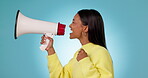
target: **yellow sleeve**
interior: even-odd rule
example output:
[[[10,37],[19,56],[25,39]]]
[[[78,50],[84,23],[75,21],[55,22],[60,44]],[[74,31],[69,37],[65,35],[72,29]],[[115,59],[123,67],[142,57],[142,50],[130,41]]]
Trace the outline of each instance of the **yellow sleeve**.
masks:
[[[70,64],[68,64],[63,67],[62,66],[62,65],[59,60],[56,54],[57,53],[47,56],[48,60],[48,67],[50,74],[50,78],[71,78],[71,75]]]
[[[93,52],[90,56],[83,59],[79,61],[79,63],[82,69],[81,69],[85,78],[114,78],[113,71],[112,61],[110,56],[108,52],[106,51],[108,50],[98,49],[100,50],[96,49],[94,50],[93,51]]]

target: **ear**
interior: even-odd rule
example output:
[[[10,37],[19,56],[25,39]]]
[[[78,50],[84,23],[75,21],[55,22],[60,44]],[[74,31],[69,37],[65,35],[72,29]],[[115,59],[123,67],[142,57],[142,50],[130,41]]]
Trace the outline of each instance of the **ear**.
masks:
[[[88,26],[83,26],[83,32],[86,32],[87,34],[88,30]]]

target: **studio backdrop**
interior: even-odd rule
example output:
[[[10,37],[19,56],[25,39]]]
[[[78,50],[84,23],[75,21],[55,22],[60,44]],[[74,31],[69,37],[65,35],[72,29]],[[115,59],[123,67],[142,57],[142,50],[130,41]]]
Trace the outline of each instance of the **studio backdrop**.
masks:
[[[147,47],[148,49],[148,34],[147,36],[148,30],[148,8],[147,10],[148,4],[148,0],[0,0],[0,78],[49,78],[49,73],[47,65],[47,51],[41,51],[39,47],[42,45],[40,43],[42,34],[26,34],[21,36],[17,39],[14,38],[16,16],[18,9],[27,17],[31,18],[55,23],[57,24],[59,22],[66,25],[65,34],[61,36],[54,36],[54,46],[58,56],[63,66],[67,64],[74,54],[81,46],[80,42],[76,39],[69,40],[69,36],[70,30],[69,26],[71,23],[74,16],[79,10],[84,9],[95,9],[100,12],[103,18],[105,27],[105,31],[107,47],[111,56],[113,60],[115,78],[146,78],[148,71],[148,63],[147,58],[148,52]]]

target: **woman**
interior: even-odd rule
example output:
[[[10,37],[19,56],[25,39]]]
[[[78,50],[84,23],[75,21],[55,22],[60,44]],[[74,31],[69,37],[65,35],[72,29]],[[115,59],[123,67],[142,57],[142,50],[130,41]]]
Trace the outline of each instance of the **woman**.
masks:
[[[62,66],[55,52],[53,45],[53,39],[49,37],[42,36],[42,39],[41,44],[45,43],[45,39],[49,39],[50,41],[46,50],[48,53],[48,66],[50,73],[50,78],[114,78],[113,67],[112,60],[109,53],[108,53],[105,41],[104,26],[103,20],[99,12],[95,10],[91,9],[85,9],[78,11],[78,12],[74,17],[72,22],[69,27],[71,28],[72,33],[70,33],[70,39],[74,39],[77,38],[80,42],[82,45],[82,47],[75,53],[73,58],[70,60],[68,64],[63,67]]]

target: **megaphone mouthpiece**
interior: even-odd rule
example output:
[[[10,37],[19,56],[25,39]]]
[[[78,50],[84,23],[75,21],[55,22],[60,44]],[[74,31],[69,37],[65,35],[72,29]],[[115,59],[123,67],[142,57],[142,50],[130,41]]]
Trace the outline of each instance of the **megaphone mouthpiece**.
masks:
[[[64,35],[65,33],[65,29],[66,25],[58,23],[58,30],[57,35]]]

